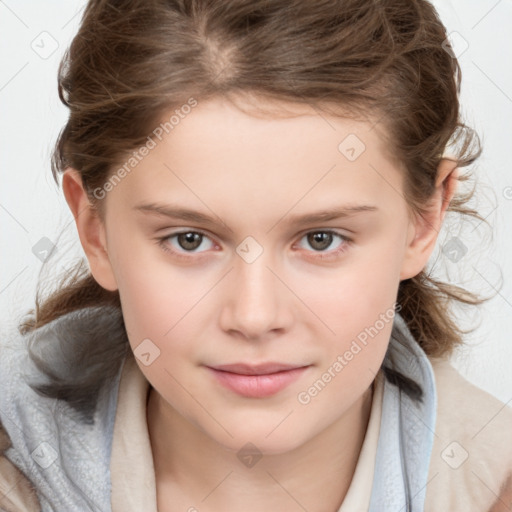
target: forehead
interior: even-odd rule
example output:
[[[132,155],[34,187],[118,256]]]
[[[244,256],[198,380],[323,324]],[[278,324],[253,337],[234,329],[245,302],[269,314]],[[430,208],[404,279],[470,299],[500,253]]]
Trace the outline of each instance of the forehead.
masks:
[[[200,102],[167,131],[160,140],[153,136],[154,146],[116,190],[116,194],[123,194],[126,203],[160,202],[180,196],[199,205],[201,198],[226,201],[236,207],[252,206],[287,209],[300,202],[302,207],[315,206],[319,200],[327,202],[354,203],[355,196],[368,203],[396,201],[400,195],[402,174],[387,157],[384,139],[373,121],[356,120],[326,113],[308,105],[272,102],[251,102],[234,104],[226,99],[217,98]],[[162,114],[162,125],[174,114],[174,110]]]
[[[382,129],[374,118],[356,120],[346,114],[341,108],[331,104],[323,106],[328,112],[313,105],[271,100],[259,100],[251,99],[234,101],[221,97],[199,102],[187,115],[181,117],[180,121],[163,135],[166,142],[177,149],[196,148],[199,144],[204,149],[229,149],[229,143],[236,142],[243,145],[244,150],[261,149],[262,145],[273,150],[271,157],[276,157],[280,154],[286,155],[290,148],[298,147],[301,153],[312,152],[318,147],[317,153],[331,149],[339,150],[338,145],[349,133],[360,138],[368,149],[380,151],[385,150]],[[173,112],[164,112],[161,118],[161,127],[171,117]],[[258,158],[265,158],[265,154],[260,154]]]

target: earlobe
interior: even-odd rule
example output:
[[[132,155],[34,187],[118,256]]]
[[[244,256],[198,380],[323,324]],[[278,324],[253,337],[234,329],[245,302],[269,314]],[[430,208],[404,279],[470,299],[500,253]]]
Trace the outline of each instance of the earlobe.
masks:
[[[455,193],[457,184],[458,170],[456,161],[448,158],[443,158],[439,164],[435,186],[435,190],[427,211],[424,215],[417,215],[414,221],[409,226],[406,251],[400,275],[400,280],[409,279],[419,274],[425,267],[434,248],[448,207]]]
[[[88,260],[92,275],[101,287],[111,291],[118,289],[107,251],[105,226],[97,211],[91,203],[83,187],[80,175],[75,169],[69,168],[63,173],[62,187],[68,205],[74,217],[81,244]]]

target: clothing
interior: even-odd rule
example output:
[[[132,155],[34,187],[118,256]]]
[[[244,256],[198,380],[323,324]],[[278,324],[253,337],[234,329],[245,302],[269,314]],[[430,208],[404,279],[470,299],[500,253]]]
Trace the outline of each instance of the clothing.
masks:
[[[379,371],[374,382],[374,391],[368,425],[353,477],[346,495],[338,512],[367,512],[369,508],[375,468],[375,461],[379,437],[382,412],[382,404],[384,388],[384,375],[382,371]]]
[[[347,498],[357,500],[357,487],[367,485],[368,473],[358,468],[375,467],[367,509],[372,512],[421,511],[480,512],[501,511],[498,497],[512,470],[512,409],[466,380],[445,359],[428,359],[412,336],[400,315],[396,313],[389,347],[383,364],[418,383],[424,392],[423,402],[417,402],[385,378],[375,389],[369,425]],[[124,512],[139,510],[127,497],[136,490],[145,499],[143,511],[156,512],[155,479],[145,416],[148,385],[130,352],[112,383],[101,390],[93,426],[80,421],[65,402],[40,396],[28,387],[23,377],[34,377],[36,370],[28,357],[25,337],[18,336],[0,347],[0,418],[7,435],[0,436],[0,454],[5,449],[5,457],[0,457],[0,491],[9,490],[7,497],[0,501],[0,509],[21,512],[79,511]],[[37,500],[29,492],[30,484],[24,479],[12,489],[13,484],[21,475],[20,470],[36,486]],[[38,329],[35,334],[51,338],[52,323]],[[381,413],[378,441],[375,445],[375,421],[379,404]],[[73,324],[74,312],[57,320]],[[91,321],[103,311],[90,309]]]
[[[36,493],[31,484],[17,468],[4,456],[0,456],[0,510],[8,512],[34,512],[40,510]],[[9,436],[0,424],[0,455],[10,446]]]

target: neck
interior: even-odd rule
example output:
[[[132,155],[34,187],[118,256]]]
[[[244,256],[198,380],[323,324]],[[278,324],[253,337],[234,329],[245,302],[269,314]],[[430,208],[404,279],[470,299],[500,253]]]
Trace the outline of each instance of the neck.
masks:
[[[314,512],[336,512],[341,505],[350,485],[361,449],[369,420],[373,391],[373,384],[343,416],[315,437],[293,450],[278,454],[266,454],[252,467],[246,467],[237,459],[237,453],[219,444],[172,408],[154,389],[150,389],[147,412],[148,428],[151,441],[157,491],[158,510],[197,510],[201,512],[224,510],[243,510],[247,512],[266,510],[291,510]]]

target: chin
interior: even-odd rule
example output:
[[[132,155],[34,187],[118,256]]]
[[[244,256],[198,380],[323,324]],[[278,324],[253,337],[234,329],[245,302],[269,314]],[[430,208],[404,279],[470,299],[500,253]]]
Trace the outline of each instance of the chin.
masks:
[[[258,451],[266,455],[274,455],[283,454],[294,450],[298,448],[308,441],[309,437],[303,432],[298,432],[296,427],[292,428],[293,433],[288,429],[282,428],[283,426],[276,428],[279,422],[275,422],[260,428],[255,428],[248,425],[241,425],[238,429],[234,426],[227,428],[233,437],[231,437],[223,431],[224,435],[218,436],[210,436],[213,440],[228,450],[233,451],[237,453],[251,450]]]

